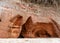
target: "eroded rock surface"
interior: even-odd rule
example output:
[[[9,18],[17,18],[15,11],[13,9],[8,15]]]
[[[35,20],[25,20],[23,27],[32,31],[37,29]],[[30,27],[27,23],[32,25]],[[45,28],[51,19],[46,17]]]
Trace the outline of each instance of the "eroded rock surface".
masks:
[[[57,10],[57,8],[50,7],[46,7],[42,6],[44,7],[30,3],[20,2],[22,1],[16,0],[18,1],[14,0],[0,0],[0,38],[16,38],[20,35],[21,36],[22,34],[22,36],[27,38],[28,36],[28,38],[33,37],[31,38],[40,37],[60,37],[60,35],[57,34],[60,34],[60,29],[59,31],[60,27],[59,29],[60,25],[60,18],[59,20],[60,16],[60,12],[59,14],[60,10],[59,6]],[[56,23],[57,24],[54,23],[55,21]],[[21,31],[21,35],[20,33]]]

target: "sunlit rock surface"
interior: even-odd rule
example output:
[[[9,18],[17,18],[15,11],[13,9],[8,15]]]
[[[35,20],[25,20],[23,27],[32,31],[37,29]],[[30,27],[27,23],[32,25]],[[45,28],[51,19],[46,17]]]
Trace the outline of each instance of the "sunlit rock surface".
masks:
[[[21,0],[0,0],[0,20],[1,18],[0,27],[0,37],[2,38],[6,37],[10,37],[9,30],[11,28],[7,27],[11,24],[9,20],[15,16],[19,14],[19,15],[23,16],[23,24],[24,24],[29,16],[32,16],[34,22],[38,22],[36,21],[42,22],[40,21],[46,22],[50,21],[49,18],[50,18],[54,19],[60,26],[60,18],[59,20],[60,16],[60,7],[56,8],[58,7],[51,7],[53,6],[47,7],[40,5],[42,6],[40,6],[36,4],[23,2],[23,0],[21,3]]]

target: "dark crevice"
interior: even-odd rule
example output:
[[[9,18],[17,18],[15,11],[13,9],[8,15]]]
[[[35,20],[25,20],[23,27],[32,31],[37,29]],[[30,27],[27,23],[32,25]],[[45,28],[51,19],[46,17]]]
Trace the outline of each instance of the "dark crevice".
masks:
[[[21,33],[18,38],[24,38],[22,34],[26,32],[25,23],[22,27],[22,29]]]
[[[1,18],[0,21],[1,23]]]
[[[18,38],[24,38],[21,34]]]

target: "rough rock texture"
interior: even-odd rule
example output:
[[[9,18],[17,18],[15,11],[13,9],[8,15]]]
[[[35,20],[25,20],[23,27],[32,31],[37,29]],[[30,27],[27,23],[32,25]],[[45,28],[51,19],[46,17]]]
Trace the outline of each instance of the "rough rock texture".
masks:
[[[53,7],[54,6],[46,7],[42,5],[40,6],[41,5],[33,4],[33,3],[26,3],[26,2],[24,2],[23,1],[21,2],[21,0],[17,0],[17,1],[16,0],[0,0],[0,19],[1,21],[0,21],[0,38],[11,38],[12,36],[13,38],[17,38],[19,36],[20,32],[22,32],[22,31],[19,31],[21,29],[22,30],[23,29],[23,25],[26,23],[27,20],[31,16],[32,17],[32,21],[33,21],[33,27],[31,27],[31,29],[34,27],[35,28],[35,25],[37,25],[36,28],[40,28],[40,22],[42,22],[42,24],[44,24],[44,26],[46,26],[46,28],[48,28],[47,25],[49,25],[49,28],[52,29],[52,27],[57,27],[57,26],[54,26],[58,24],[58,27],[60,27],[60,19],[59,18],[60,18],[60,7]],[[59,33],[58,34],[56,33],[56,36],[54,30],[53,29],[51,34],[54,34],[50,36],[53,36],[53,37],[60,37],[60,36],[58,35]],[[54,25],[50,26],[49,22],[51,22],[50,18],[55,21],[57,24],[56,24],[54,22],[52,24],[54,24]],[[23,19],[22,20],[20,18],[17,19],[16,17],[17,17],[17,15],[20,15]],[[14,24],[17,24],[15,27],[13,27]],[[47,34],[44,31],[43,34]],[[59,32],[58,29],[56,29]],[[10,28],[13,27],[12,29]],[[20,22],[21,20],[22,22]],[[38,22],[38,24],[36,22]],[[46,23],[46,25],[44,23]],[[28,28],[27,26],[26,28]],[[42,27],[43,29],[44,27]],[[13,24],[13,25],[10,25]],[[11,27],[8,27],[11,26]],[[40,38],[40,35],[39,35]],[[35,37],[35,36],[32,36]],[[11,20],[13,20],[11,21]],[[20,24],[22,24],[20,25]],[[19,25],[17,26],[17,25]],[[21,26],[19,27],[19,26]],[[20,28],[20,27],[22,27]],[[13,28],[15,28],[13,29]],[[27,30],[28,31],[28,29]],[[49,31],[48,29],[47,29]],[[18,30],[16,31],[16,30]],[[25,37],[24,35],[23,35]],[[19,16],[18,17],[19,17]],[[35,23],[36,23],[36,24]],[[39,27],[38,26],[39,26]],[[54,28],[55,29],[55,28]],[[37,29],[38,30],[38,29]],[[39,33],[40,34],[40,33]],[[49,33],[50,34],[50,33]],[[37,36],[36,37],[37,37]]]
[[[59,28],[55,21],[53,19],[52,22],[47,22],[49,23],[44,22],[40,22],[38,21],[34,23],[32,19],[32,17],[29,17],[24,25],[23,24],[21,35],[25,38],[40,38],[38,37],[42,38],[45,37],[43,38],[50,37],[60,37],[59,33],[60,34]]]

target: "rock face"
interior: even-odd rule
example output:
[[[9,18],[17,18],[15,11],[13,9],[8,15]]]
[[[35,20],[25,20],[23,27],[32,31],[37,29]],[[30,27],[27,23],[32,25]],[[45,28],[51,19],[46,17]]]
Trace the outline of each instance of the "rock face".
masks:
[[[55,4],[60,5],[60,1],[58,0],[24,0],[22,1],[29,2],[37,4],[44,4],[49,5],[47,4],[51,5],[55,5],[53,4],[57,5]]]
[[[45,37],[43,38],[50,37],[60,37],[59,33],[60,33],[58,26],[55,21],[49,22],[48,23],[44,22],[38,22],[34,23],[32,19],[32,17],[29,17],[26,22],[23,26],[21,35],[26,38],[28,37],[29,38],[40,38],[38,37],[42,38]],[[55,32],[57,32],[56,29],[58,30],[58,33]],[[53,22],[53,23],[52,24],[52,22]]]
[[[59,11],[60,13],[60,11],[55,8],[51,7],[46,7],[42,6],[44,7],[30,3],[21,2],[21,0],[16,0],[18,1],[14,0],[0,0],[0,38],[17,38],[18,36],[21,37],[21,36],[25,38],[29,37],[27,38],[33,37],[31,38],[44,37],[60,37],[59,33],[60,35],[60,29],[59,31],[60,27],[59,29],[60,25],[60,18],[59,20],[60,16],[59,13],[60,15]],[[60,9],[59,7],[58,9]]]

